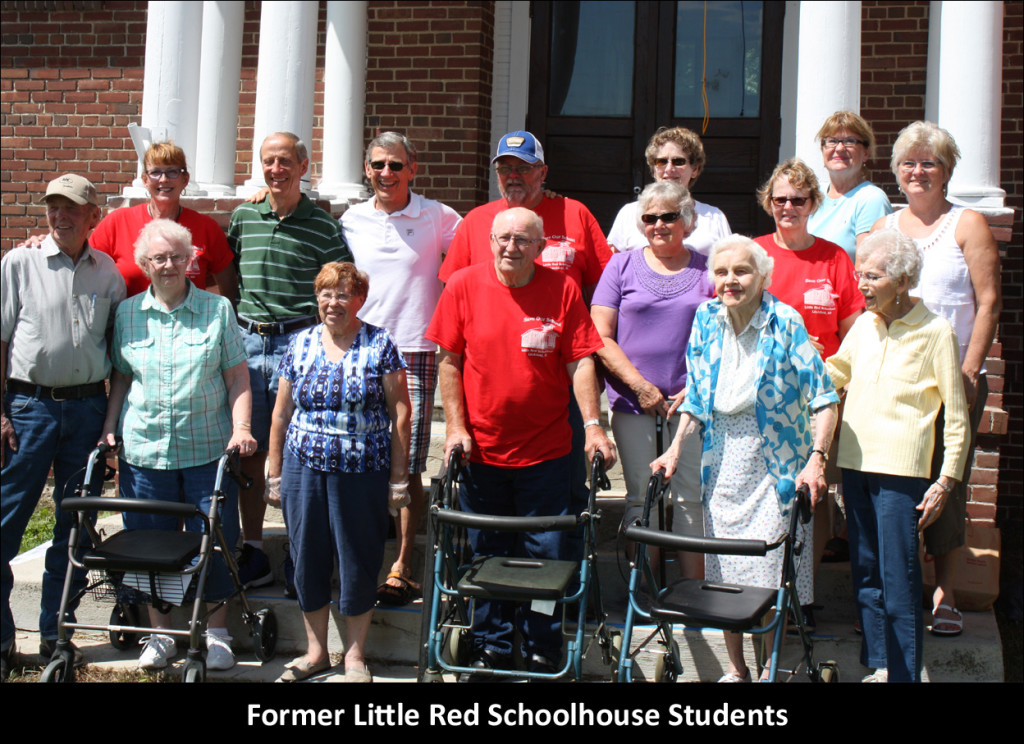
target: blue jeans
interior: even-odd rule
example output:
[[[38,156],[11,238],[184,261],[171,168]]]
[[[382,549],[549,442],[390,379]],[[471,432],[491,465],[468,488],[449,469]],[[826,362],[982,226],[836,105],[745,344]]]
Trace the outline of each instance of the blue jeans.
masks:
[[[17,438],[18,452],[4,448],[4,466],[0,472],[0,505],[2,509],[2,632],[0,647],[8,649],[14,641],[15,629],[10,604],[14,576],[9,563],[18,553],[23,535],[42,493],[52,465],[55,487],[53,497],[57,507],[52,542],[46,553],[41,595],[40,634],[43,639],[57,639],[57,618],[68,562],[68,542],[75,515],[59,508],[64,497],[75,492],[81,483],[89,454],[97,445],[105,415],[106,395],[100,394],[85,398],[58,402],[51,399],[22,395],[7,395],[4,404]],[[102,462],[94,471],[93,495],[99,495],[104,468]],[[76,571],[72,593],[72,597],[85,587],[85,571]],[[68,609],[72,620],[78,601],[73,601]]]
[[[249,371],[252,400],[251,433],[257,442],[257,451],[264,452],[268,450],[271,416],[276,400],[279,378],[278,370],[281,360],[287,351],[291,337],[300,331],[271,335],[263,335],[241,329],[241,333]]]
[[[122,497],[193,504],[199,506],[204,514],[208,514],[213,495],[219,461],[179,470],[159,470],[135,466],[121,460],[119,464],[119,483]],[[226,496],[220,514],[227,549],[234,550],[240,533],[238,506],[237,484],[226,475],[221,483]],[[216,552],[209,566],[203,599],[217,601],[230,596],[235,588],[223,557]],[[122,517],[126,529],[141,529],[175,531],[179,529],[179,517],[126,512]],[[203,532],[203,520],[194,517],[185,524],[186,530],[192,532]]]
[[[506,468],[476,463],[469,463],[467,482],[462,486],[461,499],[462,509],[467,512],[503,516],[541,516],[568,514],[569,500],[571,455],[520,468]],[[476,600],[473,633],[474,649],[484,649],[508,657],[512,652],[514,627],[518,625],[524,641],[526,654],[535,653],[556,661],[560,658],[562,641],[560,608],[551,616],[535,612],[528,605],[509,602],[493,602]],[[514,533],[468,530],[475,555],[563,559],[565,532]]]
[[[922,581],[918,550],[918,521],[921,513],[916,510],[930,483],[929,479],[869,473],[843,469],[844,500],[846,504],[854,591],[863,632],[861,663],[870,668],[887,668],[889,682],[920,682],[923,656]]]

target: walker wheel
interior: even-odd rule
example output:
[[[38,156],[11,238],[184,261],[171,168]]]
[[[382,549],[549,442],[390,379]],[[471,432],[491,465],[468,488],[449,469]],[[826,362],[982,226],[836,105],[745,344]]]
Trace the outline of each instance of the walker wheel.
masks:
[[[659,651],[655,661],[654,680],[660,683],[676,683],[679,671],[677,667],[677,660],[679,657],[679,650],[678,643],[673,639],[670,646],[665,646],[664,642],[658,642],[664,652]]]
[[[623,636],[621,631],[616,630],[611,632],[610,640],[609,663],[612,683],[618,682],[619,674],[619,667],[622,654]]]
[[[278,635],[278,628],[276,617],[271,608],[265,608],[257,611],[252,627],[256,656],[262,662],[266,662],[274,657]]]
[[[46,667],[42,673],[39,681],[42,683],[70,683],[74,682],[74,669],[73,664],[69,664],[66,658],[57,655]]]
[[[138,638],[138,634],[126,631],[109,630],[109,643],[116,649],[121,650],[125,650],[136,645]],[[125,625],[137,625],[136,619],[134,616],[134,611],[118,603],[112,610],[110,616],[108,624],[112,626]]]
[[[466,666],[469,661],[470,652],[468,631],[463,628],[454,628],[450,630],[447,641],[447,646],[450,659],[453,666]]]
[[[818,672],[817,681],[823,683],[838,683],[840,678],[838,663],[834,660],[818,663]]]
[[[188,659],[185,663],[182,673],[182,681],[189,684],[194,683],[200,683],[205,682],[206,674],[206,666],[204,661]]]

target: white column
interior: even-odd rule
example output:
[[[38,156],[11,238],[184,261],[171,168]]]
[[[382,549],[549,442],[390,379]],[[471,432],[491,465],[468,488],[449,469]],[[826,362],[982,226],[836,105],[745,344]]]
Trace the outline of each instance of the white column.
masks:
[[[365,109],[366,58],[367,40],[367,3],[363,0],[348,2],[330,0],[327,4],[327,21],[325,54],[322,164],[321,179],[318,186],[321,197],[339,201],[364,197],[363,174],[363,128]]]
[[[804,2],[799,2],[796,71],[796,89],[791,122],[783,117],[782,132],[794,131],[793,141],[780,143],[780,161],[793,156],[803,159],[815,172],[823,189],[827,188],[828,174],[824,167],[820,145],[814,137],[826,118],[839,110],[859,111],[860,99],[861,19],[861,2]]]
[[[203,18],[203,4],[177,0],[169,1],[152,0],[148,5],[143,100],[141,126],[149,131],[149,142],[172,140],[184,150],[188,163],[196,163],[196,135],[198,116],[198,99],[200,47],[200,34]],[[140,178],[136,178],[131,187],[125,190],[125,196],[148,196]],[[190,184],[186,194],[198,193],[198,187]]]
[[[252,175],[237,191],[238,195],[246,196],[265,186],[258,151],[264,138],[275,131],[288,131],[297,135],[311,149],[316,55],[318,2],[263,2],[261,6],[261,16],[253,142]],[[303,192],[313,196],[310,184],[310,171],[303,179]],[[314,155],[310,152],[311,164]]]
[[[962,156],[949,185],[949,195],[952,201],[976,208],[1002,208],[1006,191],[1000,188],[1001,90],[1003,2],[987,1],[951,2],[934,1],[930,3],[928,60],[925,117],[948,131],[956,141]]]
[[[233,195],[236,152],[244,3],[206,0],[203,4],[203,21],[201,43],[200,82],[198,88],[198,109],[199,113],[195,161],[192,165],[193,179],[204,192],[213,195]]]

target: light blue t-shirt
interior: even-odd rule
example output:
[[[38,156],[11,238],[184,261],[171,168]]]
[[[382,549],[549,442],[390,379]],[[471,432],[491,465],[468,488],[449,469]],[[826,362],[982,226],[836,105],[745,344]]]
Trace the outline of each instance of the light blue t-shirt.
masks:
[[[866,181],[860,184],[846,194],[834,199],[826,196],[819,207],[810,217],[808,223],[808,231],[814,235],[840,245],[855,263],[856,241],[857,235],[868,232],[876,221],[893,211],[888,199],[883,190]]]

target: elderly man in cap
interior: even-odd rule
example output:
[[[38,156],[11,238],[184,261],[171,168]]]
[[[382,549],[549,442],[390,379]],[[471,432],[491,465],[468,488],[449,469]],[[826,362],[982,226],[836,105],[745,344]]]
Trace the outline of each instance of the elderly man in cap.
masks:
[[[514,131],[501,138],[492,161],[496,171],[502,198],[473,209],[461,223],[439,274],[440,279],[447,283],[455,272],[470,265],[491,260],[490,235],[492,222],[498,213],[513,207],[524,207],[536,213],[543,221],[544,243],[536,260],[538,264],[566,274],[580,289],[588,302],[612,253],[595,218],[581,202],[563,197],[547,198],[542,188],[548,172],[542,145],[529,131]],[[583,449],[584,429],[600,425],[596,417],[584,421],[574,397],[570,396],[569,416],[572,429],[572,512],[579,513],[587,503],[586,472]],[[581,534],[577,534],[570,550],[571,557],[580,557],[582,550]]]
[[[0,263],[2,294],[2,341],[0,345],[0,385],[3,391],[3,414],[0,418],[2,533],[2,642],[4,678],[14,663],[15,628],[9,600],[14,582],[10,562],[18,552],[23,534],[43,491],[51,466],[54,478],[55,523],[52,542],[46,553],[40,612],[40,654],[49,658],[56,648],[58,613],[68,558],[68,540],[73,517],[60,509],[61,500],[78,489],[87,457],[99,440],[106,409],[106,379],[109,373],[108,342],[117,306],[126,296],[125,284],[112,258],[90,248],[86,239],[101,217],[95,186],[82,176],[67,174],[49,182],[44,199],[50,232],[40,250],[12,250]],[[78,577],[84,587],[84,573]]]
[[[423,337],[443,287],[436,274],[452,241],[461,218],[452,208],[414,193],[410,188],[418,168],[416,148],[406,136],[395,132],[383,132],[370,141],[365,152],[364,172],[374,191],[373,198],[349,207],[341,217],[344,237],[359,267],[370,276],[369,294],[358,316],[364,321],[390,330],[408,366],[407,377],[413,414],[408,491],[411,501],[395,518],[399,552],[384,583],[377,590],[381,604],[406,605],[421,589],[412,578],[412,558],[415,534],[426,503],[421,474],[426,468],[437,375],[435,344]]]
[[[259,447],[244,466],[253,481],[251,488],[241,490],[239,502],[244,540],[239,566],[243,582],[250,586],[263,586],[274,582],[268,558],[262,550],[262,530],[266,510],[264,466],[267,455],[271,415],[277,395],[278,366],[294,334],[319,322],[313,282],[323,264],[352,260],[342,235],[339,223],[301,192],[301,179],[309,169],[308,148],[296,134],[279,131],[266,137],[259,150],[267,191],[257,194],[258,203],[244,202],[233,212],[226,237],[237,259],[240,288],[237,310],[248,360],[252,398],[251,432]]]
[[[491,260],[457,272],[445,289],[425,336],[441,345],[439,372],[446,419],[445,460],[459,444],[470,459],[461,504],[465,511],[506,516],[546,516],[570,513],[570,379],[574,380],[575,396],[586,417],[597,418],[599,399],[591,354],[603,347],[577,286],[563,274],[534,263],[545,241],[542,220],[529,209],[515,208],[498,213],[490,230]],[[513,629],[517,625],[523,638],[526,663],[532,671],[550,673],[558,671],[562,644],[560,619],[535,607],[477,600],[473,626],[474,668],[503,670],[513,665]],[[532,533],[518,539],[515,534],[473,530],[470,539],[476,554],[562,559],[567,557],[560,532]],[[600,424],[587,428],[585,450],[589,455],[600,449],[609,466],[615,462],[614,448]]]

